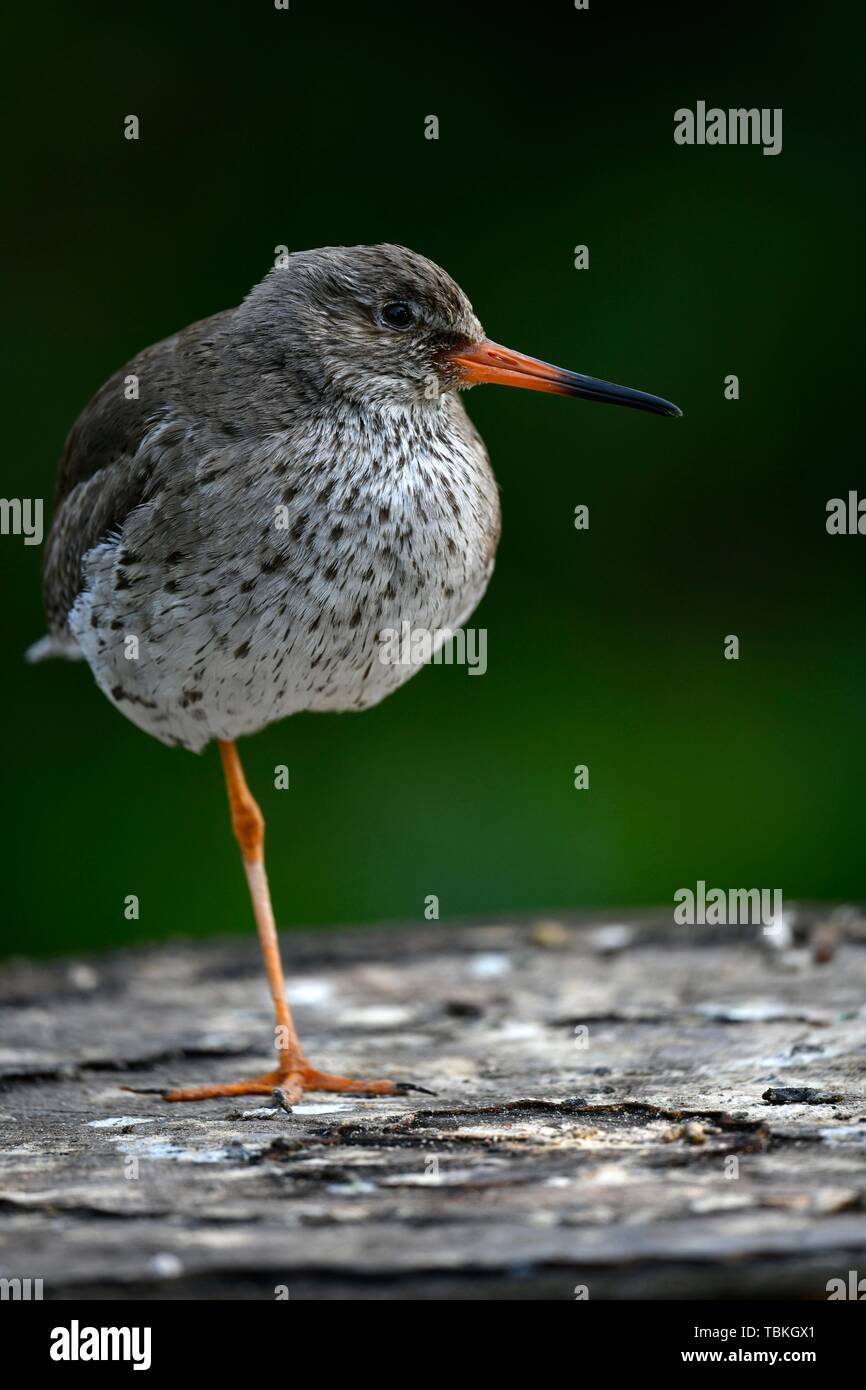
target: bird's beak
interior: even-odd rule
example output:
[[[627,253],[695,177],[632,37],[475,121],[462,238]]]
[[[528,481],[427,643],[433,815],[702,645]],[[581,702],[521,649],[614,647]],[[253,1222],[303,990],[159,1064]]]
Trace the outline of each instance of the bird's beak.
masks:
[[[560,368],[484,339],[480,342],[448,354],[448,360],[457,367],[465,385],[489,382],[599,401],[674,417],[682,416],[682,412],[676,405],[660,397]]]

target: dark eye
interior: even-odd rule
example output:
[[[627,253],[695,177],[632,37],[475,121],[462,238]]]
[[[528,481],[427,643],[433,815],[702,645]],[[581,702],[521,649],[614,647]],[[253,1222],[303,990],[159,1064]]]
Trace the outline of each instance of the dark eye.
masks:
[[[398,301],[387,303],[382,310],[382,320],[388,327],[399,330],[407,329],[415,321],[415,313],[406,302]]]

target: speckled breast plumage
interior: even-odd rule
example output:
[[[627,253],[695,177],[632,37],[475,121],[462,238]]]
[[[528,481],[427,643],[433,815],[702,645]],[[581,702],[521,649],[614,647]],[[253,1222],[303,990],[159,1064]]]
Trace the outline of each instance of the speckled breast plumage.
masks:
[[[347,403],[308,414],[302,430],[229,441],[189,420],[168,414],[141,441],[152,466],[146,495],[117,532],[103,539],[82,559],[83,586],[68,617],[70,630],[106,696],[132,721],[165,742],[200,751],[212,738],[234,739],[300,710],[352,710],[374,705],[419,668],[382,661],[381,633],[408,621],[414,629],[457,628],[474,609],[490,580],[500,523],[497,490],[483,444],[455,394],[446,394],[425,404],[368,410]]]

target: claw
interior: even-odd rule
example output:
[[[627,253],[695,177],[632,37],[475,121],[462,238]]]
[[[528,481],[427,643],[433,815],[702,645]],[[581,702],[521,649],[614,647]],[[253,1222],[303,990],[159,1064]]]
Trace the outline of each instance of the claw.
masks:
[[[300,1100],[304,1089],[302,1080],[298,1078],[291,1080],[287,1078],[285,1083],[274,1087],[272,1093],[276,1105],[288,1114],[292,1114],[292,1106]]]

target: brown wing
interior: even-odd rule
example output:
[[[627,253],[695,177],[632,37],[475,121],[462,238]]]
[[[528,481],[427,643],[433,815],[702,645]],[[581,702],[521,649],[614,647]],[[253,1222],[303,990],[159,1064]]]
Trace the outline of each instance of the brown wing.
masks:
[[[61,456],[54,502],[54,517],[46,545],[43,568],[43,599],[50,632],[62,636],[67,632],[67,615],[82,587],[81,562],[84,555],[100,541],[119,531],[132,510],[147,499],[155,461],[143,444],[150,429],[173,410],[182,412],[184,405],[180,369],[187,354],[206,355],[226,314],[217,314],[145,350],[114,374],[94,395],[71,430]],[[131,376],[136,383],[131,396]]]
[[[82,560],[85,554],[101,541],[119,532],[132,511],[148,497],[148,484],[153,474],[153,461],[148,452],[113,458],[111,465],[99,469],[88,478],[72,487],[56,511],[46,545],[43,569],[43,598],[49,632],[62,637],[67,631],[67,617],[82,587]]]

